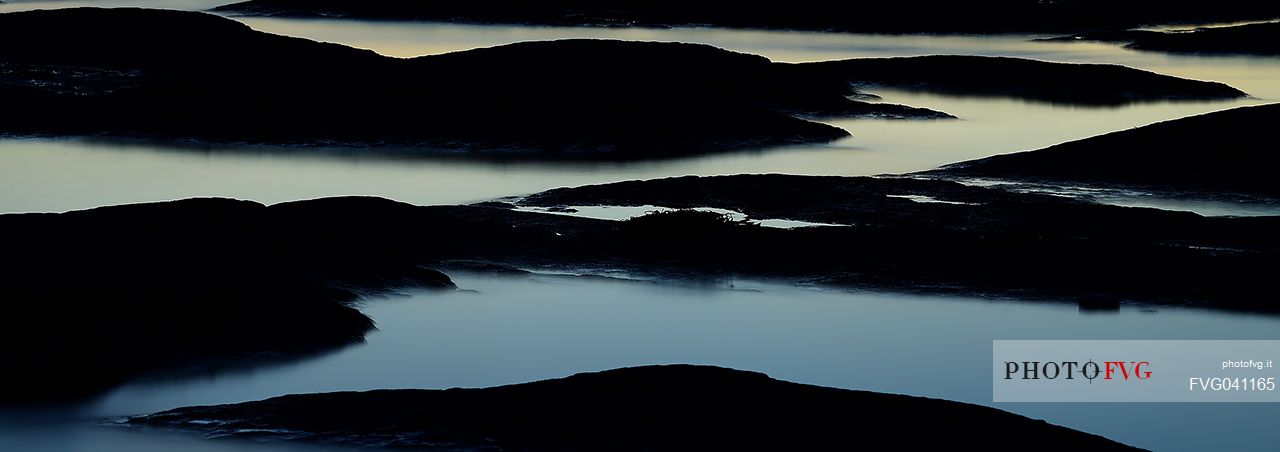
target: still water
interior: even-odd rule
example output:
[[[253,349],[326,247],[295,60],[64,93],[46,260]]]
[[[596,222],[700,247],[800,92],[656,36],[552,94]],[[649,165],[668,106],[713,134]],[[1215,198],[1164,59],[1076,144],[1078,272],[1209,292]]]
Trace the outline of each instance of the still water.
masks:
[[[300,392],[406,387],[490,386],[630,365],[680,362],[710,364],[762,371],[786,380],[990,404],[989,360],[991,339],[1277,339],[1278,318],[1180,309],[1127,307],[1118,313],[1085,315],[1068,305],[816,290],[745,281],[722,281],[701,286],[658,284],[544,276],[512,279],[454,275],[463,291],[369,300],[364,308],[381,327],[365,343],[310,361],[192,379],[134,384],[78,409],[0,414],[0,450],[61,451],[293,451],[336,450],[313,446],[200,440],[186,435],[93,426],[102,417],[143,413],[183,405],[234,402]],[[579,37],[698,42],[793,62],[865,57],[946,54],[1003,55],[1055,61],[1116,63],[1188,78],[1223,81],[1252,94],[1252,99],[1218,102],[1156,102],[1116,108],[1072,107],[1007,99],[946,96],[896,90],[875,90],[887,101],[937,109],[960,116],[956,121],[831,120],[854,136],[828,145],[770,148],[668,160],[628,163],[549,163],[379,156],[357,150],[242,148],[222,146],[179,146],[79,139],[0,139],[0,212],[64,211],[106,205],[201,196],[226,196],[270,203],[336,195],[376,195],[418,204],[473,202],[561,186],[691,174],[779,173],[861,175],[918,171],[957,161],[1040,147],[1149,123],[1238,106],[1280,101],[1280,58],[1179,56],[1129,51],[1109,44],[1029,42],[1034,36],[894,36],[699,29],[606,29],[242,18],[245,23],[264,31],[342,43],[402,58],[531,40]],[[1005,404],[998,407],[1156,450],[1275,450],[1272,426],[1280,407],[1264,404]],[[101,4],[204,9],[224,2],[198,0],[16,1],[0,6],[0,11]],[[1221,214],[1276,214],[1275,208],[1113,196],[1106,201]]]
[[[647,364],[698,363],[761,371],[781,379],[836,387],[918,395],[991,405],[990,359],[992,339],[1278,339],[1280,318],[1172,308],[1125,307],[1116,313],[1083,314],[1074,305],[822,290],[738,279],[679,285],[546,275],[501,278],[454,274],[461,291],[417,293],[365,301],[364,309],[380,327],[364,344],[298,363],[177,381],[147,382],[124,387],[69,415],[38,423],[38,429],[10,423],[0,439],[1,450],[156,450],[190,443],[206,451],[243,450],[243,442],[198,442],[195,437],[92,426],[101,417],[144,413],[178,406],[245,401],[289,393],[386,388],[482,387],[563,376],[579,372]],[[1001,404],[997,407],[1159,451],[1274,450],[1272,424],[1280,413],[1276,404],[1080,404]],[[266,445],[262,450],[304,450],[294,445]]]

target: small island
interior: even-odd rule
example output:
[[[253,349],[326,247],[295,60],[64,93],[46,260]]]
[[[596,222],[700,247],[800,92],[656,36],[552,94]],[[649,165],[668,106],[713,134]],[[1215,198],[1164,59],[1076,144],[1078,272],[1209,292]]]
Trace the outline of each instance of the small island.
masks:
[[[1169,194],[1208,197],[1249,197],[1280,201],[1280,182],[1271,171],[1280,162],[1273,139],[1265,133],[1280,120],[1280,103],[1257,106],[1242,107],[1167,121],[1065,143],[1038,150],[1001,155],[954,164],[922,174],[947,178],[982,178],[1055,184],[1079,184],[1102,187],[1132,188]]]
[[[867,58],[801,64],[803,68],[846,80],[863,90],[885,87],[967,96],[1007,97],[1070,105],[1116,106],[1145,101],[1189,100],[1213,100],[1246,97],[1246,93],[1222,83],[1177,78],[1115,64],[1079,64],[1050,62],[1018,58],[951,55],[913,57]]]
[[[668,365],[625,368],[542,381],[481,389],[389,390],[292,395],[230,405],[187,407],[128,419],[126,425],[171,428],[220,437],[299,441],[401,449],[541,451],[648,450],[696,451],[719,450],[752,451],[801,450],[934,450],[973,449],[995,451],[1134,451],[1141,450],[1097,436],[988,407],[928,398],[821,387],[777,380],[763,374],[709,366]]]

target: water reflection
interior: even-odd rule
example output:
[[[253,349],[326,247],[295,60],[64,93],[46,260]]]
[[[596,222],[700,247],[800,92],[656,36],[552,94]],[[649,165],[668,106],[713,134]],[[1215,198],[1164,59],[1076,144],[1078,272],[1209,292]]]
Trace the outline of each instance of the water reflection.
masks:
[[[9,140],[0,141],[0,212],[39,212],[75,210],[107,205],[209,196],[232,197],[270,203],[330,196],[364,195],[379,196],[417,204],[447,204],[476,202],[514,194],[530,193],[560,186],[608,182],[632,178],[650,178],[693,173],[726,174],[745,171],[746,166],[716,168],[716,162],[690,159],[625,164],[617,163],[511,162],[421,158],[389,158],[384,155],[318,150],[294,150],[281,153],[279,149],[236,150],[187,148],[141,144],[107,143],[82,140]],[[751,151],[736,155],[750,162]]]
[[[1176,117],[1259,102],[1255,101],[1152,103],[1119,108],[1074,108],[1014,100],[947,96],[880,89],[886,101],[926,106],[956,113],[962,121],[834,120],[829,123],[852,131],[853,137],[828,144],[753,149],[656,161],[629,162],[555,162],[480,160],[450,156],[415,158],[356,149],[251,148],[215,146],[180,146],[70,139],[0,139],[0,212],[42,212],[81,209],[106,205],[208,196],[232,197],[269,203],[329,196],[360,195],[380,196],[416,204],[467,203],[567,186],[672,176],[771,173],[854,176],[921,171],[950,163],[1002,153],[1027,150]]]

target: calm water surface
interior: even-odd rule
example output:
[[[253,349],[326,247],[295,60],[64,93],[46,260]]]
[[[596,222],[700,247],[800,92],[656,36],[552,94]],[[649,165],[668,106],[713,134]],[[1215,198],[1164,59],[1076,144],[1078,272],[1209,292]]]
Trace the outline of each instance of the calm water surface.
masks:
[[[698,286],[591,280],[546,276],[512,279],[454,275],[460,286],[475,292],[431,293],[367,301],[365,309],[381,327],[366,343],[309,361],[192,379],[140,383],[120,389],[88,406],[37,413],[0,413],[0,450],[61,451],[287,451],[338,450],[313,446],[199,440],[192,436],[92,426],[97,419],[196,404],[236,402],[295,392],[411,387],[491,386],[631,365],[680,362],[710,364],[762,371],[779,378],[822,385],[929,396],[990,405],[989,359],[991,339],[1279,339],[1280,318],[1179,309],[1126,307],[1118,313],[1083,315],[1070,305],[814,290],[747,281],[721,281]],[[1280,58],[1177,56],[1129,51],[1103,43],[1028,43],[1033,36],[970,37],[890,36],[696,29],[653,30],[390,23],[241,18],[260,30],[369,48],[389,56],[418,56],[527,40],[581,37],[700,42],[792,62],[858,57],[946,54],[1008,55],[1055,61],[1116,63],[1189,78],[1224,81],[1255,96],[1241,101],[1142,104],[1118,108],[1069,107],[1007,99],[946,96],[891,90],[875,91],[888,101],[938,109],[960,116],[958,121],[831,120],[855,136],[829,145],[774,148],[640,163],[543,163],[479,161],[450,158],[394,158],[347,150],[176,146],[74,139],[0,139],[0,212],[61,211],[113,204],[204,196],[226,196],[270,203],[335,195],[376,195],[418,204],[473,202],[560,186],[679,175],[777,172],[799,174],[868,175],[922,170],[961,160],[1034,148],[1193,114],[1280,100]],[[1276,450],[1272,425],[1280,408],[1269,404],[1005,404],[998,407],[1156,450]],[[1107,201],[1217,214],[1275,214],[1271,207],[1115,197]],[[96,4],[207,8],[223,1],[20,2],[0,5],[0,11]]]
[[[63,413],[34,430],[11,422],[0,446],[26,445],[23,450],[112,450],[98,445],[171,444],[196,440],[185,435],[159,435],[92,426],[89,422],[103,417],[142,413],[185,405],[246,401],[288,393],[386,388],[482,387],[563,376],[578,372],[646,364],[699,363],[762,371],[781,379],[838,387],[927,396],[991,405],[990,358],[992,339],[1280,339],[1280,318],[1171,308],[1125,307],[1115,314],[1081,314],[1074,305],[819,290],[748,281],[713,281],[701,285],[630,282],[541,275],[529,278],[499,278],[454,274],[462,291],[421,293],[366,301],[364,310],[376,320],[380,330],[368,336],[368,343],[304,362],[179,381],[141,383],[125,387],[70,415]],[[1160,451],[1274,450],[1272,424],[1280,413],[1276,404],[1080,404],[1002,404],[997,407]],[[204,450],[242,450],[239,442],[203,442]]]

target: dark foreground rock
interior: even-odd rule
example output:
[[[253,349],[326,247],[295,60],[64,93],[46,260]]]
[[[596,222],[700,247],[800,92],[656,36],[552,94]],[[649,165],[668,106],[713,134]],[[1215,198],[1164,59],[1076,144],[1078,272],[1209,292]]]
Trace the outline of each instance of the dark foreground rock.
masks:
[[[1144,30],[1100,31],[1048,39],[1050,41],[1096,41],[1124,43],[1126,48],[1138,50],[1160,51],[1178,53],[1221,54],[1238,54],[1271,56],[1280,55],[1280,22],[1271,22],[1221,27],[1198,28],[1190,31],[1169,31],[1165,32]]]
[[[802,64],[806,68],[847,80],[861,89],[880,86],[927,91],[957,95],[1004,96],[1067,104],[1102,105],[1120,105],[1137,101],[1226,99],[1243,97],[1247,94],[1220,82],[1208,82],[1178,78],[1118,65],[1104,64],[1073,64],[1048,62],[1018,58],[946,55],[913,57],[856,59]]]
[[[821,387],[775,380],[763,374],[706,366],[670,365],[628,368],[576,375],[560,379],[481,389],[399,390],[292,395],[241,404],[184,408],[128,419],[131,425],[174,428],[221,436],[336,443],[366,446],[440,450],[576,451],[597,450],[635,451],[654,450],[700,451],[717,450],[979,450],[1114,451],[1139,450],[1104,438],[987,407],[935,399]]]
[[[854,91],[844,82],[806,79],[803,73],[760,57],[692,44],[577,40],[527,43],[410,59],[384,57],[369,51],[258,32],[236,21],[205,13],[152,10],[82,8],[0,14],[0,132],[11,134],[115,136],[242,143],[424,147],[439,150],[614,158],[641,158],[783,144],[824,142],[848,136],[844,130],[792,116],[883,116],[901,118],[949,118],[937,111],[849,100]]]
[[[403,286],[450,287],[449,278],[426,268],[456,268],[517,275],[516,268],[579,271],[586,269],[618,270],[667,278],[717,278],[736,275],[843,287],[1052,300],[1185,304],[1222,309],[1277,312],[1270,275],[1280,262],[1280,218],[1206,218],[1194,214],[1091,204],[1058,197],[1014,193],[938,180],[752,175],[663,179],[553,190],[524,199],[524,206],[622,205],[707,206],[738,210],[756,219],[779,218],[848,225],[791,229],[771,228],[688,210],[618,222],[522,211],[503,205],[418,207],[377,198],[331,198],[266,206],[251,202],[203,199],[110,207],[68,213],[0,215],[0,287],[5,291],[6,327],[0,330],[8,371],[0,375],[0,404],[89,395],[141,375],[209,369],[328,350],[360,340],[372,323],[348,304],[360,293],[376,293]]]
[[[257,203],[210,199],[169,203],[115,207],[60,214],[2,215],[0,225],[4,253],[0,260],[0,290],[4,291],[5,326],[0,331],[6,370],[0,377],[0,404],[78,399],[140,376],[173,373],[197,373],[276,360],[294,359],[362,341],[374,323],[350,305],[361,294],[373,294],[404,286],[448,288],[454,285],[446,275],[420,266],[394,250],[393,244],[365,242],[353,237],[340,243],[327,243],[306,231],[306,226],[270,228],[272,215],[288,216],[286,208],[270,212]]]
[[[1123,29],[1162,23],[1203,23],[1280,17],[1280,7],[1262,2],[1228,0],[1205,4],[1200,2],[1176,3],[1142,0],[1119,2],[1099,0],[1003,0],[976,2],[933,0],[905,2],[832,2],[813,0],[749,3],[720,0],[604,0],[558,0],[532,3],[518,0],[486,0],[462,2],[431,2],[401,0],[250,0],[219,7],[215,11],[233,14],[304,17],[329,17],[384,20],[406,20],[584,26],[707,26],[855,32],[924,33],[970,33],[1083,31],[1105,29]]]
[[[1128,187],[1180,194],[1221,196],[1236,195],[1280,199],[1280,180],[1274,172],[1280,157],[1275,151],[1277,141],[1267,132],[1280,122],[1280,103],[1260,106],[1238,108],[1178,119],[1061,144],[1040,150],[1001,155],[951,165],[924,174],[945,177],[973,177],[1035,182]]]

